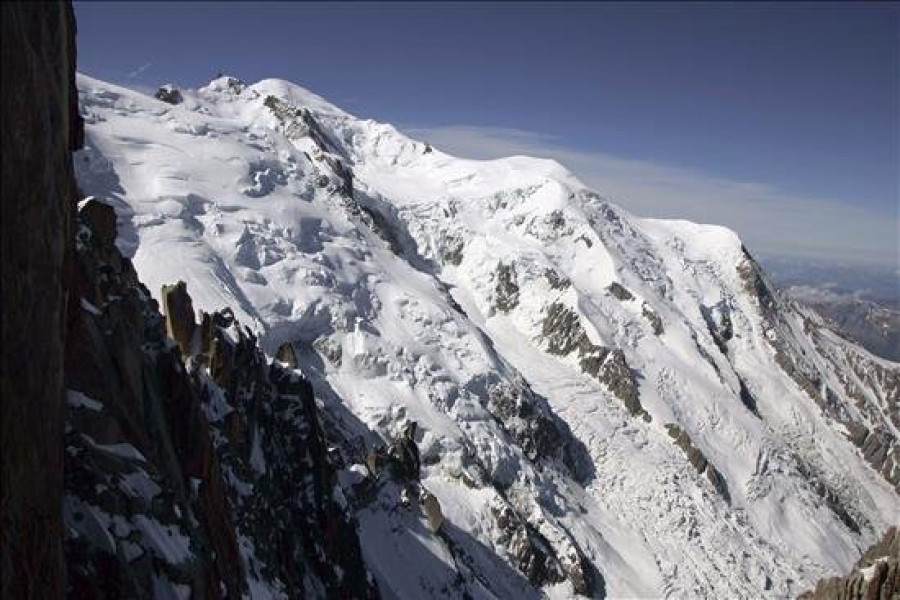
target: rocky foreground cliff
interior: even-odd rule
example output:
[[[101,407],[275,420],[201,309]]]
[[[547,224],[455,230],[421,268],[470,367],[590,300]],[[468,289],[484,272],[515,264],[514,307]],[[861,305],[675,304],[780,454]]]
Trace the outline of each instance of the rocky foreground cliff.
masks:
[[[82,598],[161,597],[227,598],[252,593],[259,584],[288,597],[376,597],[378,592],[362,561],[354,519],[335,490],[336,475],[311,386],[291,365],[265,358],[253,334],[237,322],[229,310],[202,315],[198,323],[184,283],[161,290],[166,317],[116,247],[116,216],[112,207],[93,198],[82,201],[77,218],[75,295],[80,301],[71,323],[66,355],[67,408],[64,515],[68,531],[65,542],[69,595]]]
[[[62,543],[64,530],[60,508],[63,491],[64,358],[77,191],[72,166],[72,152],[80,147],[83,134],[75,85],[75,22],[71,4],[3,3],[0,7],[2,18],[2,76],[0,126],[2,133],[2,214],[0,220],[2,335],[2,373],[0,389],[2,440],[0,444],[0,474],[2,570],[2,594],[3,598],[58,597],[63,592],[64,570]]]

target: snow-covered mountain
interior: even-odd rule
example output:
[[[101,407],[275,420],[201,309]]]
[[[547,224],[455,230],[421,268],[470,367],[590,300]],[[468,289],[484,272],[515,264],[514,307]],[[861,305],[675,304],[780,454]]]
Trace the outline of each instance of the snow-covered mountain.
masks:
[[[387,125],[354,117],[293,83],[270,79],[251,85],[224,76],[197,90],[170,90],[161,100],[84,76],[78,78],[86,146],[74,159],[81,190],[114,205],[118,220],[118,246],[159,301],[162,285],[185,281],[195,307],[210,313],[229,307],[271,356],[287,347],[312,385],[338,470],[334,494],[356,517],[363,560],[384,597],[688,596],[749,597],[797,595],[823,577],[842,573],[900,517],[900,365],[876,357],[832,332],[819,317],[776,291],[734,233],[720,226],[637,218],[589,189],[554,161],[523,157],[478,161],[452,157]],[[421,462],[420,487],[378,471],[378,446],[401,443],[411,421]],[[283,581],[253,565],[260,557],[242,544],[253,597],[279,596]],[[215,421],[214,397],[204,409]]]

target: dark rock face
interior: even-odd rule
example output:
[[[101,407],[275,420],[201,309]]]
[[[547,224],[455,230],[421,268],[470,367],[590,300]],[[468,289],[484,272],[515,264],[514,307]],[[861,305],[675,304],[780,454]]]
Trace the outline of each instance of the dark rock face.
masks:
[[[716,345],[723,355],[728,356],[728,350],[727,343],[733,338],[733,327],[728,308],[721,304],[713,307],[700,306],[701,314]]]
[[[284,342],[278,349],[275,356],[276,359],[282,362],[287,366],[291,368],[298,368],[298,362],[295,350],[293,344],[289,342]]]
[[[389,464],[396,478],[407,481],[418,481],[420,477],[421,462],[418,446],[414,439],[417,426],[417,422],[413,421],[406,425],[399,439],[389,446],[387,454],[390,460]]]
[[[776,298],[771,286],[766,280],[762,270],[757,262],[745,247],[742,247],[744,261],[737,266],[738,273],[742,280],[746,288],[758,301],[764,317],[770,317],[776,308]]]
[[[186,285],[182,280],[174,285],[163,285],[161,295],[165,317],[166,334],[175,340],[185,355],[191,354],[193,346],[193,339],[195,328],[195,316],[191,299],[187,292]]]
[[[98,248],[110,247],[114,244],[117,231],[117,218],[114,209],[109,205],[93,198],[89,198],[84,201],[79,209],[79,214],[82,221],[86,223],[91,230],[96,244]]]
[[[814,590],[803,593],[798,597],[803,600],[891,600],[900,597],[900,532],[897,527],[891,527],[884,535],[881,540],[868,549],[854,566],[853,570],[846,576],[827,578],[819,581]]]
[[[517,275],[514,264],[507,264],[499,263],[496,274],[495,302],[497,310],[506,313],[518,306],[519,300],[519,288],[517,284]]]
[[[443,253],[443,259],[444,263],[456,266],[459,266],[462,262],[463,258],[464,242],[459,241]]]
[[[69,594],[76,597],[144,596],[160,578],[174,586],[182,585],[205,597],[240,594],[243,584],[243,572],[218,462],[214,460],[210,435],[195,382],[166,337],[161,315],[129,262],[101,235],[96,236],[86,220],[79,220],[75,290],[82,303],[71,324],[65,374],[70,406],[66,439],[66,520],[70,533],[66,540],[66,559],[70,567]],[[196,551],[166,552],[152,542],[155,535],[172,537],[176,548],[181,544]],[[106,530],[106,539],[95,536],[97,529]]]
[[[546,314],[542,327],[542,332],[548,344],[548,351],[553,354],[564,356],[582,348],[587,349],[593,345],[587,337],[576,313],[561,303],[553,303],[547,309]]]
[[[491,505],[492,513],[503,535],[502,543],[510,549],[513,561],[517,567],[528,579],[533,585],[538,586],[555,583],[560,583],[566,579],[566,573],[548,541],[525,522],[507,503]]]
[[[538,461],[545,460],[556,461],[565,467],[576,480],[586,481],[593,476],[593,465],[586,449],[576,440],[567,424],[556,416],[545,399],[534,392],[523,379],[515,383],[495,382],[486,385],[487,393],[487,408],[501,426],[515,441],[529,459]]]
[[[654,335],[659,336],[664,333],[664,328],[662,320],[656,312],[645,303],[642,306],[642,314],[650,323]]]
[[[667,431],[674,442],[684,453],[691,465],[695,468],[698,473],[705,475],[713,487],[726,501],[730,503],[730,496],[726,481],[719,471],[712,465],[698,448],[693,443],[688,433],[678,425],[673,423],[670,423],[665,426]]]
[[[739,398],[746,408],[751,411],[754,415],[759,416],[756,398],[749,389],[743,379],[739,377],[738,379],[739,385]]]
[[[75,289],[81,306],[72,319],[66,366],[69,408],[66,444],[65,554],[70,570],[68,594],[88,598],[148,597],[161,588],[167,596],[179,591],[206,598],[242,597],[252,580],[295,597],[369,597],[378,595],[362,560],[354,521],[332,497],[335,470],[330,461],[311,385],[296,372],[278,362],[268,363],[251,331],[238,325],[230,310],[202,315],[198,325],[185,284],[164,287],[165,319],[129,262],[120,255],[101,226],[97,235],[86,217],[104,213],[89,202],[83,205],[77,242]]]
[[[557,271],[548,268],[544,271],[544,275],[553,290],[564,290],[570,287],[571,283],[568,279],[560,275]]]
[[[340,147],[330,140],[329,136],[318,123],[308,109],[291,104],[269,94],[264,100],[264,104],[282,124],[284,135],[292,139],[297,139],[307,136],[311,138],[321,151],[340,155]]]
[[[508,549],[510,560],[529,581],[537,587],[558,583],[567,580],[571,583],[576,594],[597,598],[605,598],[605,582],[601,574],[585,557],[577,546],[573,544],[563,554],[530,523],[519,514],[506,501],[498,500],[491,503],[490,510],[501,533],[501,543]]]
[[[773,332],[779,328],[780,323],[777,297],[773,287],[767,281],[762,270],[747,250],[743,248],[743,261],[737,266],[737,270],[746,290],[755,298],[765,327]],[[775,361],[789,377],[816,402],[822,405],[822,398],[819,392],[819,375],[810,367],[802,362],[801,358],[787,348],[780,338],[768,338],[775,352]],[[719,348],[727,355],[726,343],[730,337],[724,337],[728,332],[727,327],[720,332],[720,326],[704,311],[704,317]]]
[[[617,282],[612,282],[607,288],[610,293],[616,298],[621,301],[630,301],[635,297],[623,286]]]
[[[856,520],[842,498],[842,495],[822,478],[815,468],[798,457],[796,465],[799,472],[808,482],[811,488],[821,499],[828,508],[838,517],[845,526],[856,534],[860,534],[860,527]]]
[[[2,253],[2,353],[0,479],[2,523],[2,598],[50,598],[62,596],[64,577],[62,552],[63,428],[63,368],[73,216],[77,192],[70,153],[82,145],[83,131],[75,86],[75,22],[71,4],[8,2],[2,4],[2,196],[0,235]]]
[[[590,341],[576,313],[561,303],[553,303],[548,307],[542,326],[542,332],[550,353],[564,356],[577,353],[582,371],[596,378],[621,400],[632,416],[640,416],[646,421],[650,422],[650,416],[641,405],[636,381],[621,349],[611,349],[594,344]]]
[[[609,352],[598,373],[599,380],[607,386],[616,396],[620,398],[631,415],[640,416],[646,421],[650,422],[650,416],[643,408],[640,402],[636,383],[630,368],[627,364],[623,350],[617,348]],[[582,361],[582,369],[587,370]]]
[[[181,104],[183,101],[183,97],[179,90],[171,85],[166,85],[161,87],[160,87],[154,95],[155,98],[164,102],[174,105]]]
[[[850,427],[850,438],[860,449],[864,457],[871,466],[882,474],[896,489],[900,490],[900,444],[886,431],[880,428],[871,431],[863,425],[853,422]]]

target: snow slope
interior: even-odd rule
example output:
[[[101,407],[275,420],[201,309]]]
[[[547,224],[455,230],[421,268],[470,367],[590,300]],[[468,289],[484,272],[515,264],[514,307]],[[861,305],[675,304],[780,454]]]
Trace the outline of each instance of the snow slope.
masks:
[[[75,161],[81,190],[113,201],[119,218],[119,246],[154,293],[164,284],[184,279],[197,307],[209,311],[228,306],[257,332],[268,353],[292,341],[337,436],[362,448],[394,440],[408,419],[419,423],[423,486],[439,499],[447,523],[434,535],[414,509],[404,509],[396,486],[384,481],[364,499],[356,492],[363,451],[344,444],[343,492],[356,508],[365,557],[385,597],[570,595],[759,597],[790,595],[811,587],[822,576],[845,571],[887,527],[900,521],[899,366],[875,357],[830,332],[818,318],[775,293],[734,233],[718,226],[636,218],[589,189],[554,161],[522,157],[477,161],[451,157],[384,124],[355,118],[295,84],[269,79],[250,86],[224,76],[197,90],[181,90],[185,102],[175,106],[83,75],[78,78],[87,142]],[[865,428],[864,443],[851,440],[856,426]]]

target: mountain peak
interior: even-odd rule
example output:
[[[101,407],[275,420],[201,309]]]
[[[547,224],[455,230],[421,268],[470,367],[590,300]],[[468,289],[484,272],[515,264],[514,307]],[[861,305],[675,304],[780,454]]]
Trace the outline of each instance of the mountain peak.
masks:
[[[591,190],[556,161],[518,156],[483,161],[452,157],[387,125],[351,116],[319,96],[288,81],[269,79],[250,85],[223,76],[197,91],[181,90],[185,103],[174,108],[96,80],[79,78],[87,144],[75,162],[81,189],[109,201],[118,215],[119,244],[151,291],[182,279],[190,286],[192,305],[210,314],[228,309],[267,353],[287,358],[310,380],[338,465],[336,491],[358,518],[362,557],[386,595],[524,595],[707,596],[790,595],[811,587],[817,578],[844,570],[890,524],[900,504],[899,368],[859,350],[774,290],[733,231],[713,225],[635,217]],[[261,470],[274,459],[267,449],[254,463]],[[277,591],[277,580],[257,583]]]

